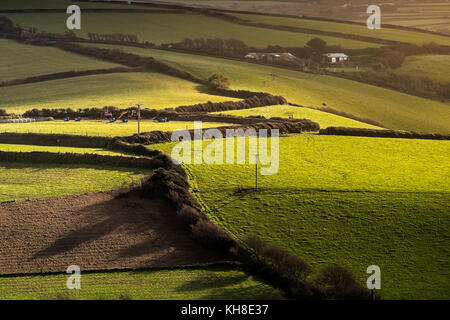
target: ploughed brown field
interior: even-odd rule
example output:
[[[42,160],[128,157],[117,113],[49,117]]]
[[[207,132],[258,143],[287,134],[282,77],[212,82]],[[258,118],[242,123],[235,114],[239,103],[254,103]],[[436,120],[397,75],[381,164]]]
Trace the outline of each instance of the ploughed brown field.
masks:
[[[93,193],[85,195],[0,204],[0,274],[55,272],[65,271],[69,265],[78,265],[82,270],[94,270],[181,266],[206,264],[232,260],[228,255],[206,249],[190,238],[188,229],[174,218],[173,209],[163,200],[150,200],[131,197],[117,199],[110,193]]]

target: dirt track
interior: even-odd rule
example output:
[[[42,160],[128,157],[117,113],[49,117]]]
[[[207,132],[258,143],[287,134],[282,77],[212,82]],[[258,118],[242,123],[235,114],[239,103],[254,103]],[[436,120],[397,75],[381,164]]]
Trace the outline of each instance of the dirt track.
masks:
[[[169,206],[162,200],[149,200],[133,198],[116,199],[110,194],[98,193],[78,196],[0,204],[0,274],[54,272],[65,271],[69,265],[78,265],[83,270],[117,269],[130,268],[177,266],[208,263],[229,260],[230,256],[205,249],[191,239],[186,227],[178,222]]]

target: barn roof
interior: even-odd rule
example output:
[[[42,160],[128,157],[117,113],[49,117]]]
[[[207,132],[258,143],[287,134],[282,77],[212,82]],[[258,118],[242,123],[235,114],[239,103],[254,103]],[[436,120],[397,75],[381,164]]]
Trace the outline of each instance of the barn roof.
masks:
[[[327,57],[334,58],[348,58],[348,55],[347,55],[343,53],[329,53],[325,54]]]

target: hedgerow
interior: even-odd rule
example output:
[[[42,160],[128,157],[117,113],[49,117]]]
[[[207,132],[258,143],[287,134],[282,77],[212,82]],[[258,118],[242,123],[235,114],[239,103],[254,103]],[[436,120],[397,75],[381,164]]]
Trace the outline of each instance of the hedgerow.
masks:
[[[450,140],[450,135],[439,134],[435,133],[419,133],[411,131],[389,130],[385,130],[357,128],[339,127],[327,127],[329,128],[319,130],[319,134],[324,135],[332,135],[351,136],[374,137],[394,138],[417,139],[444,140]]]

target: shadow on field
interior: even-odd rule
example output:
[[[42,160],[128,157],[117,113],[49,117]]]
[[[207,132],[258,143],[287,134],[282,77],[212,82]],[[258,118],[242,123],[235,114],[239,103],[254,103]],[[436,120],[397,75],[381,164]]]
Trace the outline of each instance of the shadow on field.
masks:
[[[176,289],[177,291],[184,292],[198,291],[208,289],[221,288],[236,285],[243,282],[249,278],[249,276],[245,274],[240,275],[230,276],[223,275],[225,276],[203,277],[198,277],[194,279],[184,283]]]
[[[213,300],[218,299],[222,300],[241,299],[245,296],[247,299],[262,300],[284,299],[283,295],[276,289],[268,285],[263,284],[263,281],[253,285],[245,284],[243,283],[250,280],[250,275],[246,274],[232,276],[224,275],[209,277],[197,277],[197,278],[187,282],[177,288],[176,291],[181,292],[185,292],[206,291],[207,293],[200,298],[203,300]]]
[[[128,234],[137,234],[145,230],[148,226],[139,215],[127,213],[123,214],[131,208],[139,210],[143,208],[141,205],[135,202],[113,199],[88,206],[77,212],[80,217],[79,223],[86,226],[77,228],[58,239],[50,246],[36,253],[32,258],[41,258],[55,255],[72,250],[84,243],[94,241],[114,232],[120,228],[126,228]],[[151,247],[147,247],[147,253],[151,252]],[[92,224],[93,220],[97,222]]]

